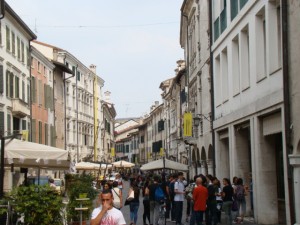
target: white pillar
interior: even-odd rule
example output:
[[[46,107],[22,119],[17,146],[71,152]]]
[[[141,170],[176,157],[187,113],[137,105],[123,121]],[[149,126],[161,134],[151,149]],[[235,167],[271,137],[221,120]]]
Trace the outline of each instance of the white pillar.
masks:
[[[294,189],[294,196],[295,214],[295,218],[296,222],[295,225],[300,225],[300,194],[299,196],[300,190],[300,154],[296,154],[298,155],[289,155],[290,163],[293,167],[293,171]]]
[[[209,174],[213,176],[214,176],[213,171],[213,161],[211,160],[207,160],[206,163],[207,163],[208,173]]]

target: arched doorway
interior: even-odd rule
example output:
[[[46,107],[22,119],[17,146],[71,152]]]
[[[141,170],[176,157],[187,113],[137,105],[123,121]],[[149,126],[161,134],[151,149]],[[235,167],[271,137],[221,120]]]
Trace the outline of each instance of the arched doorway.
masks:
[[[210,143],[208,150],[208,157],[207,162],[208,170],[208,174],[212,175],[216,175],[214,173],[214,159],[213,148],[211,144]]]
[[[208,172],[207,165],[206,160],[207,160],[205,148],[203,147],[202,146],[201,153],[201,174],[206,175],[207,175],[207,170]]]

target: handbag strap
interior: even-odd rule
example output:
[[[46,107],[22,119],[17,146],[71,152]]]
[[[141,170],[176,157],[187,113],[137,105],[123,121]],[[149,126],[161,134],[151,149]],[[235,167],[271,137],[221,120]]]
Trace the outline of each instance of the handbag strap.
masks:
[[[113,187],[113,190],[119,198],[120,198],[120,197],[114,189]]]

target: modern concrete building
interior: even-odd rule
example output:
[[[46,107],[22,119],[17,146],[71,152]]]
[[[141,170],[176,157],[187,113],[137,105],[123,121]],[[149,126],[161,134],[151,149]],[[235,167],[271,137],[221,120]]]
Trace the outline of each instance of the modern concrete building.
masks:
[[[214,95],[213,102],[214,117],[213,126],[215,134],[215,148],[216,174],[220,179],[224,177],[231,178],[235,176],[243,178],[246,185],[250,185],[250,175],[252,175],[253,191],[253,209],[249,208],[251,199],[247,197],[247,213],[253,213],[255,221],[260,224],[272,224],[285,223],[290,224],[290,200],[289,196],[287,162],[288,164],[285,134],[282,55],[282,42],[281,1],[270,1],[266,0],[254,1],[241,0],[231,1],[227,0],[221,1],[214,0],[212,4],[211,13],[213,41],[211,45],[213,68]]]

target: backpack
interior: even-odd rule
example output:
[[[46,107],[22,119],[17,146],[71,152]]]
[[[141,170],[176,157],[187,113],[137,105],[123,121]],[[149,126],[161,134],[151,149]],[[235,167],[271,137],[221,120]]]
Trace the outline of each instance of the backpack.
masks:
[[[238,185],[236,189],[236,198],[238,201],[242,201],[244,198],[244,190],[242,186]]]
[[[160,186],[156,186],[158,187],[155,189],[155,197],[154,195],[155,201],[161,202],[160,201],[164,200],[165,196],[163,191],[161,187]]]

